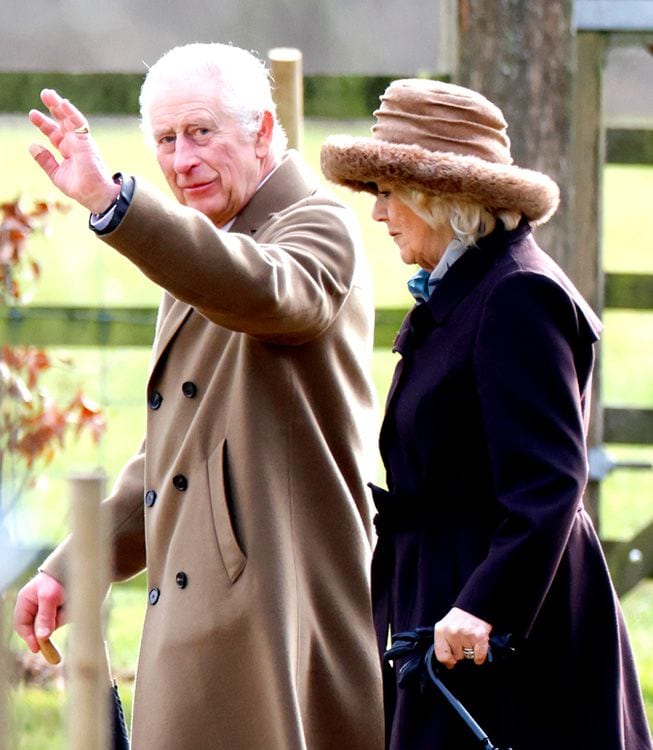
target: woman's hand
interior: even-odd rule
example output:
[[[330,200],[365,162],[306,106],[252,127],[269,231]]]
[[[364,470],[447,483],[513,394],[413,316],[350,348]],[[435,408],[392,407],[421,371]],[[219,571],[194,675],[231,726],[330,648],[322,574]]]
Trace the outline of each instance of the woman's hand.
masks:
[[[485,662],[488,652],[489,638],[492,628],[490,624],[459,608],[453,607],[446,616],[436,623],[434,630],[435,648],[436,659],[448,668],[452,668],[461,660],[468,659],[479,665]]]

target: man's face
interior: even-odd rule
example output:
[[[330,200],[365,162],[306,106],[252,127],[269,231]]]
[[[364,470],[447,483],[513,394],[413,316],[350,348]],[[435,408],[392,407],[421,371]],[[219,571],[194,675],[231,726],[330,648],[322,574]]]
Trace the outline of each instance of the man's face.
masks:
[[[179,202],[203,213],[217,226],[221,226],[238,214],[251,198],[266,172],[266,160],[269,156],[269,139],[259,133],[248,141],[239,124],[221,110],[219,92],[214,84],[191,79],[182,87],[164,88],[155,99],[150,109],[150,121],[156,148],[157,159],[167,181]]]

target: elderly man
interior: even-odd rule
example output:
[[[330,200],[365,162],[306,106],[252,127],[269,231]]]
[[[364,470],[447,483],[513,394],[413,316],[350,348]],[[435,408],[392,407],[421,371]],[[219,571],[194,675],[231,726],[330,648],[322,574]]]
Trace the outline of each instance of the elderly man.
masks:
[[[371,469],[369,450],[375,445],[373,399],[368,370],[372,338],[372,298],[363,252],[351,213],[327,193],[287,144],[276,117],[266,67],[250,53],[232,46],[195,44],[173,49],[150,68],[140,96],[143,128],[177,202],[162,197],[138,178],[108,172],[79,109],[50,89],[41,93],[50,116],[32,110],[30,118],[61,156],[33,143],[29,151],[58,188],[90,211],[90,227],[163,289],[147,389],[147,430],[142,446],[123,471],[105,504],[111,515],[109,540],[114,554],[113,580],[120,582],[147,568],[148,601],[136,681],[132,734],[134,750],[377,750],[383,746],[382,700],[369,597],[370,519],[365,483]],[[64,619],[67,543],[62,543],[19,594],[13,620],[32,652]]]

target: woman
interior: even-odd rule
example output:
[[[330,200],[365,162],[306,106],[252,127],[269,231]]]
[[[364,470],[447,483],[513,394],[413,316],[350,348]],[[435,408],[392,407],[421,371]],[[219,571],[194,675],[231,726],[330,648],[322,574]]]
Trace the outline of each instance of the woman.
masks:
[[[448,685],[497,744],[519,750],[649,750],[652,746],[625,626],[595,530],[581,502],[587,479],[586,433],[593,352],[602,325],[559,267],[536,245],[531,228],[548,220],[558,206],[558,188],[547,175],[513,166],[504,117],[497,107],[474,91],[441,82],[402,79],[391,84],[382,97],[371,138],[331,137],[322,149],[322,171],[334,182],[377,195],[372,218],[385,223],[405,262],[421,267],[408,284],[418,302],[405,319],[394,346],[401,356],[390,390],[380,440],[388,491],[373,486],[379,536],[372,573],[377,637],[381,654],[387,646],[388,635],[434,624],[435,654]],[[397,689],[395,671],[386,669],[387,746],[395,750],[462,750],[479,746],[467,728],[437,692],[412,686]],[[509,635],[515,652],[509,659],[488,661],[489,635]]]

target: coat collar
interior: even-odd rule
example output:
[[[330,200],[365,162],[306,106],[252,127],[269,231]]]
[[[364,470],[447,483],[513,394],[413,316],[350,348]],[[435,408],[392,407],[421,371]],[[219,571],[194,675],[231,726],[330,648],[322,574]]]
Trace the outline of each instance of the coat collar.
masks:
[[[229,231],[253,236],[271,217],[300,200],[307,198],[316,191],[319,186],[316,176],[309,171],[296,151],[290,149],[277,167],[236,218]],[[156,344],[156,350],[153,363],[157,362],[172,340],[175,334],[193,312],[192,307],[166,293],[160,313],[162,323]]]
[[[290,150],[238,216],[228,231],[252,236],[273,216],[297,202],[308,197],[316,191],[319,185],[316,176],[307,169],[296,151]]]
[[[414,307],[405,319],[394,343],[393,350],[404,355],[408,339],[413,335],[420,335],[429,331],[437,325],[442,325],[459,303],[471,293],[495,263],[499,255],[507,251],[508,246],[520,241],[532,233],[530,226],[525,220],[516,229],[508,231],[501,224],[489,235],[479,240],[478,247],[471,248],[449,269],[427,301]]]

